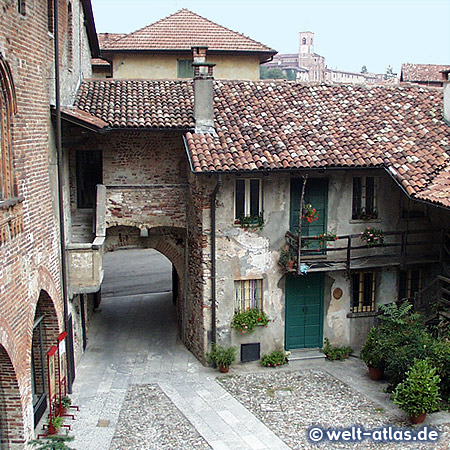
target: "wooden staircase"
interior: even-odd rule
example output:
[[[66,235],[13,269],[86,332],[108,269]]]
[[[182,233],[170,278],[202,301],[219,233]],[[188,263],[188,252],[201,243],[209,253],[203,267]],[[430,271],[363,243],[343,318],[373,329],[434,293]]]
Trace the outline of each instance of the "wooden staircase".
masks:
[[[91,243],[94,237],[93,228],[93,209],[87,209],[85,210],[77,210],[72,216],[71,239],[71,243]]]
[[[443,236],[441,252],[441,274],[427,286],[417,293],[414,299],[414,309],[423,314],[426,324],[438,323],[444,321],[450,322],[450,232],[444,232]]]

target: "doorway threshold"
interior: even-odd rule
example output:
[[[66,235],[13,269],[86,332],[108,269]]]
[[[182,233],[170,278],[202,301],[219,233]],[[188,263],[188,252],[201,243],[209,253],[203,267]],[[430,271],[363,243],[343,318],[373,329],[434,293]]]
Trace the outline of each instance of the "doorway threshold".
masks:
[[[303,360],[314,359],[323,359],[327,356],[323,353],[321,353],[319,348],[306,348],[304,349],[295,349],[290,351],[291,353],[288,357],[289,361]]]

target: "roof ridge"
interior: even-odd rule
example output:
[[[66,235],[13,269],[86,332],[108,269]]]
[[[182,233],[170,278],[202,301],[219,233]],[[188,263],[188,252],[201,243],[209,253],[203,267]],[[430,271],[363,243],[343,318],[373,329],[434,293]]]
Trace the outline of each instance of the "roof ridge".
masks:
[[[186,12],[195,17],[205,21],[228,32],[238,36],[247,39],[253,43],[258,45],[267,49],[266,51],[277,51],[261,42],[254,39],[242,33],[233,30],[196,13],[192,11],[187,8],[183,8],[171,14],[152,23],[146,25],[138,29],[119,38],[112,41],[111,44],[116,44],[142,32],[147,29],[165,21],[176,16]],[[109,49],[113,50],[114,46],[107,42],[104,47],[105,50]]]

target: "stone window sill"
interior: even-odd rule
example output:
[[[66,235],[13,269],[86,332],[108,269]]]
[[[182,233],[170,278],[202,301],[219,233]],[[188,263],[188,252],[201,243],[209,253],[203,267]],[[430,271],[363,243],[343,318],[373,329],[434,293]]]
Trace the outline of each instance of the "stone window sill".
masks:
[[[347,313],[347,318],[357,318],[370,317],[374,317],[378,316],[379,312],[375,311],[371,312],[360,312],[356,313],[352,312]]]

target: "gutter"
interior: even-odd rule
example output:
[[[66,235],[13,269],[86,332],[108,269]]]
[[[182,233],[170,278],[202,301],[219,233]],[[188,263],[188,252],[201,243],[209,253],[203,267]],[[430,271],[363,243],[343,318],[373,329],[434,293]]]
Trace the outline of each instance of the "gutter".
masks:
[[[53,10],[54,14],[53,18],[54,24],[54,53],[55,75],[55,110],[56,122],[55,126],[56,130],[56,146],[57,168],[58,194],[58,199],[60,238],[61,268],[61,282],[63,302],[64,326],[64,330],[68,331],[68,281],[65,236],[64,206],[63,193],[63,174],[62,151],[61,114],[60,84],[59,57],[59,25],[58,21],[59,15],[59,0],[53,0]],[[71,393],[72,381],[70,371],[68,366],[69,377],[67,385],[69,393]],[[71,349],[71,354],[73,354],[73,349]]]
[[[211,328],[211,343],[216,343],[217,339],[216,314],[216,203],[217,195],[219,190],[222,185],[222,176],[220,173],[219,176],[218,181],[211,195],[211,319],[212,323]]]

